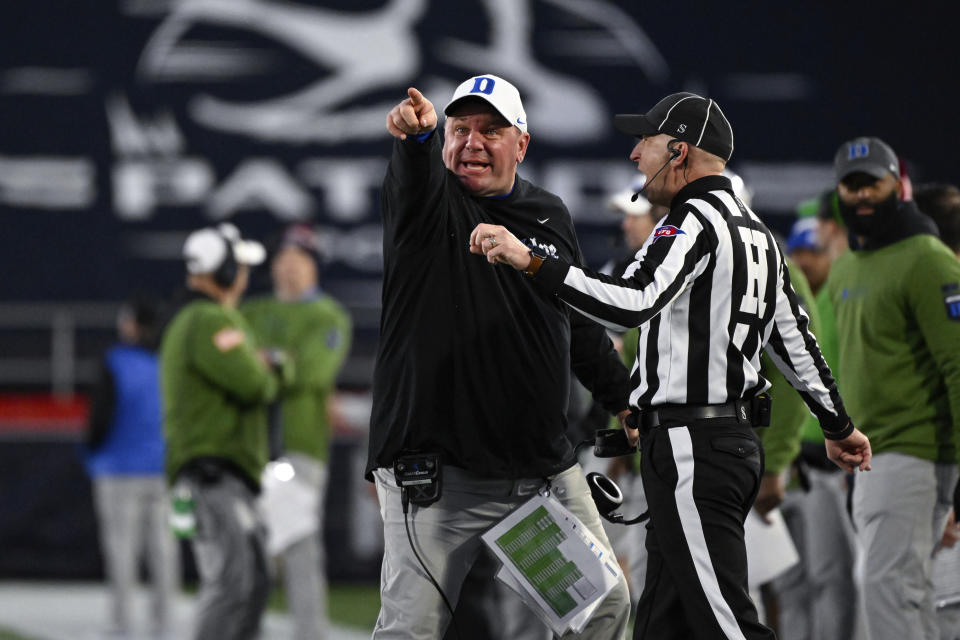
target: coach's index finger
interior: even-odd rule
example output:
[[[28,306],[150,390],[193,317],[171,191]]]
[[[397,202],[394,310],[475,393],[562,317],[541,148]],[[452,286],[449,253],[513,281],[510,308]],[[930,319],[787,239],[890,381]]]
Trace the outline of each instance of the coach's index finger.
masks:
[[[408,90],[408,103],[417,118],[417,125],[421,131],[425,131],[433,129],[437,124],[437,117],[433,105],[419,90],[411,86]]]
[[[411,104],[415,107],[423,104],[426,100],[422,93],[414,87],[410,87],[408,90],[408,95],[411,101]]]

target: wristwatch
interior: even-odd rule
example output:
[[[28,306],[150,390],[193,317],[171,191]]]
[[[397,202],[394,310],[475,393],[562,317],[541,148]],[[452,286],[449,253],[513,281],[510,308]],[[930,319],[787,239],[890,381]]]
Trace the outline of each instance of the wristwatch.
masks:
[[[526,275],[531,276],[535,275],[542,265],[544,260],[549,256],[541,247],[534,245],[529,248],[530,261],[527,267],[523,271]]]

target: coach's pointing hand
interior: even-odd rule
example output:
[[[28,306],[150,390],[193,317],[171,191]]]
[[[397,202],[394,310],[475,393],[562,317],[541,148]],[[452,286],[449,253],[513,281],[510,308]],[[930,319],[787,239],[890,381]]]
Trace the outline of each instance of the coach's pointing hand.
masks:
[[[394,107],[387,116],[386,127],[389,133],[398,139],[404,139],[409,135],[419,135],[433,130],[437,124],[437,115],[431,102],[425,98],[421,92],[412,87],[407,89],[409,97]]]
[[[530,263],[530,249],[525,245],[503,226],[481,223],[471,232],[469,248],[471,253],[484,255],[492,265],[498,262],[508,264],[519,270],[525,269]]]

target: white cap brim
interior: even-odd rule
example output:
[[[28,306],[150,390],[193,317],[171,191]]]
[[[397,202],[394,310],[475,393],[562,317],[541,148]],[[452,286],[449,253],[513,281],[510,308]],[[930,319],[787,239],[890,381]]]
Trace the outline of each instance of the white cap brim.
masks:
[[[636,216],[649,214],[652,207],[651,203],[642,195],[638,195],[634,201],[633,197],[638,192],[628,189],[616,193],[609,198],[608,205],[610,209],[628,215]]]
[[[195,274],[212,273],[224,262],[226,250],[226,242],[230,242],[237,263],[251,266],[260,264],[266,259],[266,251],[263,245],[257,241],[240,239],[239,231],[232,225],[224,224],[217,228],[205,228],[192,232],[184,242],[183,253],[188,273]]]
[[[233,244],[234,255],[238,263],[252,266],[262,264],[266,257],[266,252],[265,248],[261,243],[251,240],[242,240]]]
[[[259,242],[242,238],[239,229],[231,223],[221,223],[216,229],[222,236],[230,241],[233,249],[235,259],[238,263],[252,266],[260,264],[265,260],[266,254],[265,248]]]

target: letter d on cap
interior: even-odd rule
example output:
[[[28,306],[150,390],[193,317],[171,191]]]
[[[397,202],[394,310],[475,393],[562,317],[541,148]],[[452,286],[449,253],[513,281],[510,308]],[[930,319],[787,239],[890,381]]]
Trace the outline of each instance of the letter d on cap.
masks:
[[[869,155],[869,146],[865,143],[854,143],[849,145],[848,159],[851,160],[862,157],[865,157]]]
[[[491,95],[494,88],[495,82],[492,78],[484,77],[477,77],[475,80],[474,85],[470,92],[471,93],[483,93],[487,95]]]

